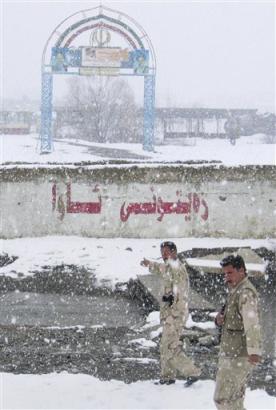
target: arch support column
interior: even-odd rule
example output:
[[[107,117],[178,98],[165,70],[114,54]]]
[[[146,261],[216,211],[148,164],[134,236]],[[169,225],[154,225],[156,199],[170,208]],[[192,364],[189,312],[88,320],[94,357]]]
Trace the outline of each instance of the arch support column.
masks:
[[[155,75],[145,75],[144,78],[144,115],[143,134],[144,138],[143,143],[143,149],[147,151],[154,151],[154,130],[155,108]]]
[[[42,73],[42,84],[41,107],[41,115],[40,138],[41,143],[40,150],[40,154],[48,153],[52,152],[53,147],[52,136],[52,105],[53,83],[53,77],[51,73]]]

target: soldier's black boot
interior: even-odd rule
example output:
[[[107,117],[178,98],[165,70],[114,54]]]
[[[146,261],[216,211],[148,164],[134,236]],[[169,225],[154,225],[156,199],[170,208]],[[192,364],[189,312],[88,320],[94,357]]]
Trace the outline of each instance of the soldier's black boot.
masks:
[[[186,387],[186,388],[191,386],[193,384],[199,380],[199,378],[194,376],[191,376],[187,378],[185,384],[184,382],[184,387]]]
[[[154,383],[154,384],[159,385],[170,385],[175,383],[175,379],[160,379],[159,381]]]

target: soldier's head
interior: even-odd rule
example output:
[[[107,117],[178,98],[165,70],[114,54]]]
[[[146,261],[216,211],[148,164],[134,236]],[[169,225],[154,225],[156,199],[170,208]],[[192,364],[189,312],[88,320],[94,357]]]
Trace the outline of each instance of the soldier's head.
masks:
[[[162,242],[160,247],[163,260],[166,261],[169,259],[177,259],[177,248],[174,242],[168,241],[164,241],[166,242]]]
[[[220,266],[221,264],[224,275],[224,279],[228,286],[232,288],[236,286],[247,275],[245,263],[243,259],[240,255],[233,255],[233,254],[224,258],[220,263]]]

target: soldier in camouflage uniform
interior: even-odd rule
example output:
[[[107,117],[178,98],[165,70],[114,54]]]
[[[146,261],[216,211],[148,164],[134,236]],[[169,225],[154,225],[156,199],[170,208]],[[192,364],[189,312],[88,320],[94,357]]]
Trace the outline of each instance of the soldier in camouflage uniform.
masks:
[[[246,268],[243,258],[239,256],[230,255],[221,261],[221,265],[225,276],[225,281],[229,288],[229,293],[224,312],[217,315],[215,321],[218,326],[222,326],[221,342],[214,400],[218,410],[244,410],[243,406],[247,379],[250,375],[253,368],[261,359],[261,336],[259,320],[258,303],[258,296],[255,288],[246,276]]]
[[[180,338],[189,313],[188,306],[189,278],[184,264],[178,259],[176,245],[172,242],[163,242],[161,245],[161,252],[164,263],[160,263],[152,262],[144,258],[140,265],[148,267],[150,272],[162,276],[164,288],[162,301],[160,305],[160,320],[163,328],[160,346],[161,374],[160,384],[171,384],[175,382],[177,375],[187,378],[186,385],[187,387],[197,380],[197,377],[201,374],[201,370],[196,367],[191,359],[183,354]]]

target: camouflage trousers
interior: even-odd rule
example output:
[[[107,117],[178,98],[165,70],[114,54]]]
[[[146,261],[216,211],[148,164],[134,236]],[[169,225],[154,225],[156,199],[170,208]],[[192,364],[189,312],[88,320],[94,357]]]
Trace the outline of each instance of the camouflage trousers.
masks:
[[[215,404],[218,410],[243,410],[245,409],[243,404],[245,395],[246,384],[254,365],[249,364],[247,357],[230,358],[220,357],[218,367],[214,397]]]
[[[192,360],[185,355],[182,349],[182,345],[180,338],[183,328],[184,323],[182,317],[176,317],[170,316],[162,321],[163,329],[160,345],[161,374],[162,379],[176,379],[177,375],[183,377],[194,376],[198,376],[201,374],[201,370],[195,366]]]

